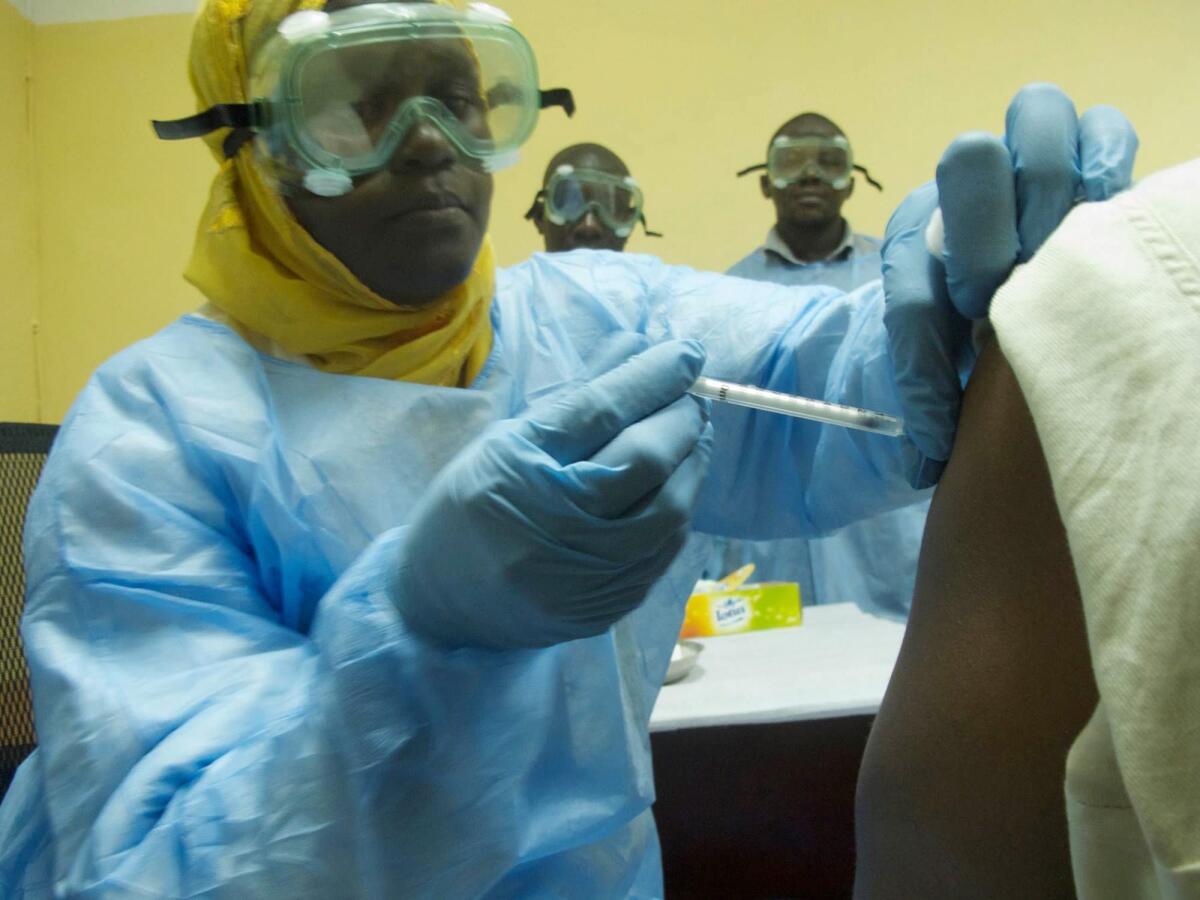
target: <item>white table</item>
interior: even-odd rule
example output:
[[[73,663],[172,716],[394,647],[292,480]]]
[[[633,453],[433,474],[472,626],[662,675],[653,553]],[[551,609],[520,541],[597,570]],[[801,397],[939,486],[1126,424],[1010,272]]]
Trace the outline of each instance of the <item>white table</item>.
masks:
[[[698,640],[705,646],[695,669],[682,681],[662,688],[651,718],[651,732],[720,725],[761,724],[873,714],[877,712],[897,657],[905,625],[861,612],[854,604],[844,603],[804,608],[801,626]]]

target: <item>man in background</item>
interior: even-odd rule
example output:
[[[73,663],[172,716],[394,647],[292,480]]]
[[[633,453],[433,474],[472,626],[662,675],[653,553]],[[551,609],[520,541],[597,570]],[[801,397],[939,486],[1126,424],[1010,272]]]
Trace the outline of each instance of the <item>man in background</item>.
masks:
[[[563,149],[553,157],[547,167],[542,187],[526,215],[543,237],[546,252],[563,252],[583,248],[622,252],[634,228],[639,222],[645,227],[642,191],[619,156],[605,146],[592,143],[581,143]],[[648,230],[647,235],[659,236]]]
[[[775,221],[764,242],[731,268],[729,275],[789,285],[829,285],[848,292],[881,277],[880,239],[854,232],[842,209],[854,192],[856,171],[876,189],[883,190],[863,166],[855,163],[852,147],[841,128],[824,115],[808,111],[786,122],[770,139],[766,162],[741,171],[740,176],[761,170],[760,189],[774,207]],[[928,501],[854,524],[827,537],[813,540],[793,539],[762,542],[717,540],[704,575],[716,578],[748,562],[755,562],[754,580],[798,581],[805,605],[851,601],[868,611],[904,619],[909,609]]]

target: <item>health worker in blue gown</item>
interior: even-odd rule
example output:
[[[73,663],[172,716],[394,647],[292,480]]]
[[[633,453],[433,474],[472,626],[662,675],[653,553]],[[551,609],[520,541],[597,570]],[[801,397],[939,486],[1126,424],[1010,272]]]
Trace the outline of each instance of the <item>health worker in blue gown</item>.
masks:
[[[808,111],[791,119],[778,129],[768,143],[766,162],[744,169],[739,175],[762,172],[759,181],[762,194],[772,204],[775,220],[763,243],[728,270],[729,275],[787,285],[832,285],[850,292],[881,278],[880,239],[854,231],[843,211],[857,184],[857,174],[878,191],[883,188],[857,160],[848,138],[839,126],[822,114]],[[929,500],[924,500],[853,523],[829,535],[814,539],[796,538],[760,542],[717,539],[704,573],[714,579],[747,563],[755,563],[755,580],[798,582],[805,605],[853,601],[866,611],[894,618],[907,617]]]
[[[932,186],[903,208],[886,255],[896,277],[866,292],[760,286],[621,254],[542,255],[505,271],[495,269],[487,233],[493,169],[512,160],[543,105],[567,98],[540,90],[527,42],[492,6],[331,3],[322,11],[298,0],[208,0],[196,21],[190,68],[203,113],[158,127],[168,138],[202,134],[221,161],[186,274],[202,307],[114,357],[94,374],[65,420],[29,511],[25,548],[29,600],[23,625],[40,743],[0,805],[0,882],[7,897],[661,897],[647,726],[699,561],[688,543],[693,528],[756,538],[816,533],[907,502],[947,457],[959,402],[955,370],[925,364],[959,357],[967,329],[955,303],[980,316],[997,284],[1060,221],[1080,185],[1104,195],[1125,184],[1128,126],[1115,114],[1080,120],[1062,93],[1043,87],[1017,97],[1005,141],[979,135],[951,148],[940,173],[949,269],[931,271],[922,232],[937,203]],[[686,393],[700,372],[905,415],[908,436],[896,439],[747,413],[720,417]],[[980,193],[996,201],[994,217],[961,218]],[[1028,159],[1037,160],[1037,190],[1021,174]]]

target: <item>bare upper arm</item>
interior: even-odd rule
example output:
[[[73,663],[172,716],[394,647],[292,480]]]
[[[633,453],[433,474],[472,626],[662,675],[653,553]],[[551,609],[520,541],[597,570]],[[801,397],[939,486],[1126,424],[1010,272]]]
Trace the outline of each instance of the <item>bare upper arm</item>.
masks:
[[[1093,709],[1096,700],[1077,584],[1037,433],[1013,373],[995,343],[984,350],[968,388],[953,455],[934,497],[922,547],[912,611],[900,657],[865,753],[857,795],[858,873],[855,896],[861,900],[889,898],[1044,898],[1073,896],[1063,798],[1066,751]]]

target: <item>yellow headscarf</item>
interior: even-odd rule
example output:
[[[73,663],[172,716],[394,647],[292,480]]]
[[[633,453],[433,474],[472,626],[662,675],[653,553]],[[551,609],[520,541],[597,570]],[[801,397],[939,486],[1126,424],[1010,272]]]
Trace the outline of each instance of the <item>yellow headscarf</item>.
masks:
[[[374,293],[302,228],[266,180],[247,143],[232,160],[224,160],[221,132],[206,138],[222,166],[213,183],[185,277],[247,336],[262,336],[290,354],[304,357],[321,370],[448,386],[466,385],[479,372],[490,350],[492,338],[489,310],[494,289],[495,265],[490,239],[486,237],[468,279],[439,299],[418,309],[398,307]],[[190,64],[192,83],[202,110],[218,103],[246,102],[249,59],[287,15],[299,10],[321,8],[323,0],[207,0],[194,27]]]

